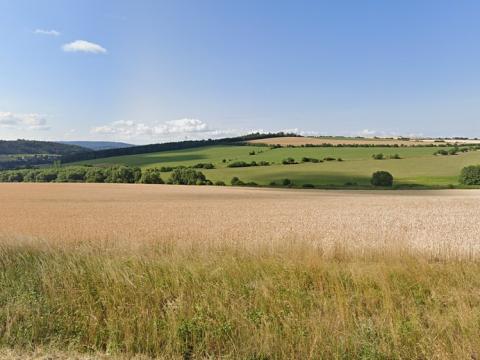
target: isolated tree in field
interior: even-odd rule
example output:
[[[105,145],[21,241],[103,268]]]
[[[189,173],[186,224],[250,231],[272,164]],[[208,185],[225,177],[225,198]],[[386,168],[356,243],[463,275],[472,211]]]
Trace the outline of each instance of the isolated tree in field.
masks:
[[[480,165],[471,165],[473,166],[468,166],[463,168],[460,175],[459,182],[464,185],[480,185]]]
[[[372,174],[371,183],[374,186],[378,186],[391,187],[393,184],[393,177],[389,172],[385,171],[378,171]]]

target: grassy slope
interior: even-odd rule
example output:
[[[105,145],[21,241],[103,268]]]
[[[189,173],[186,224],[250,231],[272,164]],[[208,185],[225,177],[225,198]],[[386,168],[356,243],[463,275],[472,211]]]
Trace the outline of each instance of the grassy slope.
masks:
[[[235,175],[246,181],[254,181],[260,184],[267,184],[271,181],[278,181],[284,178],[291,178],[296,184],[311,183],[317,185],[326,185],[331,184],[342,185],[346,182],[355,182],[359,184],[368,184],[371,174],[377,170],[387,170],[393,174],[397,183],[402,183],[428,185],[440,185],[457,184],[460,171],[463,166],[480,163],[480,152],[472,152],[451,156],[432,156],[435,149],[426,147],[412,148],[357,148],[353,147],[333,148],[281,148],[272,150],[266,147],[240,146],[216,146],[210,147],[129,156],[115,157],[82,162],[84,164],[99,164],[103,165],[120,164],[145,167],[183,165],[193,165],[200,162],[212,162],[217,169],[204,171],[208,178],[227,182]],[[328,156],[337,158],[342,157],[343,162],[327,162],[316,164],[281,165],[281,161],[288,157],[293,157],[299,162],[303,156],[321,159]],[[276,163],[267,167],[235,168],[227,168],[222,159],[235,161],[240,160],[249,162],[254,160],[258,162],[263,160]],[[403,159],[397,160],[372,160],[371,154],[382,153],[387,156],[398,153]],[[256,151],[257,155],[249,155],[249,151]]]

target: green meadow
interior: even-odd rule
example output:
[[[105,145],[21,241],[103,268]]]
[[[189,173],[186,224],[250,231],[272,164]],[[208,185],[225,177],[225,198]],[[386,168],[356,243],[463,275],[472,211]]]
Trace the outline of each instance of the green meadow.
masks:
[[[471,151],[448,156],[434,155],[436,148],[430,147],[291,147],[276,148],[253,146],[212,146],[199,148],[105,158],[75,163],[82,164],[108,166],[117,164],[145,168],[167,166],[190,166],[200,163],[212,163],[216,168],[210,170],[202,169],[209,180],[216,181],[223,181],[228,184],[235,175],[245,182],[255,182],[261,185],[268,185],[273,181],[278,183],[287,177],[296,185],[311,184],[319,186],[343,186],[348,183],[360,186],[368,185],[372,173],[379,170],[389,171],[393,176],[397,185],[421,186],[439,186],[458,185],[458,177],[462,168],[469,165],[480,164],[480,151]],[[268,161],[271,166],[264,166],[229,168],[228,164],[237,161],[254,162]],[[303,157],[313,158],[321,160],[328,157],[343,160],[325,161],[318,163],[301,163]],[[283,165],[282,159],[293,158],[299,164]],[[374,160],[371,155],[381,153],[385,156],[385,160]],[[400,159],[387,159],[396,154],[400,155]],[[165,180],[170,174],[165,173]]]

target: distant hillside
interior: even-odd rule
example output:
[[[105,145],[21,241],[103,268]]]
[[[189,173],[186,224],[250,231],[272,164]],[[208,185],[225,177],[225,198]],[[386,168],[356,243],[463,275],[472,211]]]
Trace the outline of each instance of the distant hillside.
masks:
[[[71,145],[74,145],[93,150],[102,150],[113,149],[126,148],[134,146],[136,146],[131,144],[121,142],[99,141],[59,141],[59,143]]]
[[[87,152],[93,152],[92,150],[82,147],[76,145],[72,145],[53,142],[26,140],[22,140],[8,141],[0,140],[0,170],[5,169],[9,169],[24,168],[53,163],[56,160],[61,160],[65,156],[72,156],[81,154]]]
[[[295,134],[279,132],[280,133],[255,133],[237,137],[216,139],[198,140],[193,140],[145,145],[122,148],[92,151],[85,153],[74,154],[67,156],[62,159],[64,163],[103,158],[127,155],[134,155],[139,154],[173,150],[178,150],[205,146],[218,145],[225,145],[244,144],[248,141],[258,139],[280,137],[288,136],[291,137],[299,136]]]
[[[0,155],[29,154],[41,154],[64,155],[71,155],[91,151],[89,149],[79,146],[46,141],[24,140],[20,139],[18,140],[10,141],[0,140]]]

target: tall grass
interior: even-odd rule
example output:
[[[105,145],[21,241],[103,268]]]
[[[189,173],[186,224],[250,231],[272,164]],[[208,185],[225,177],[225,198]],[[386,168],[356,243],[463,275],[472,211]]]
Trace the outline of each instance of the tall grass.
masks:
[[[177,247],[173,244],[165,244],[134,252],[110,250],[93,245],[67,248],[37,246],[26,244],[13,245],[4,242],[0,252],[0,345],[5,348],[34,350],[38,348],[95,354],[138,355],[171,358],[234,358],[259,359],[298,358],[381,359],[470,358],[480,351],[480,262],[475,260],[442,260],[405,253],[401,256],[375,253],[357,255],[342,249],[327,255],[317,249],[299,244],[288,248],[259,248],[254,252],[234,246],[212,247]]]

